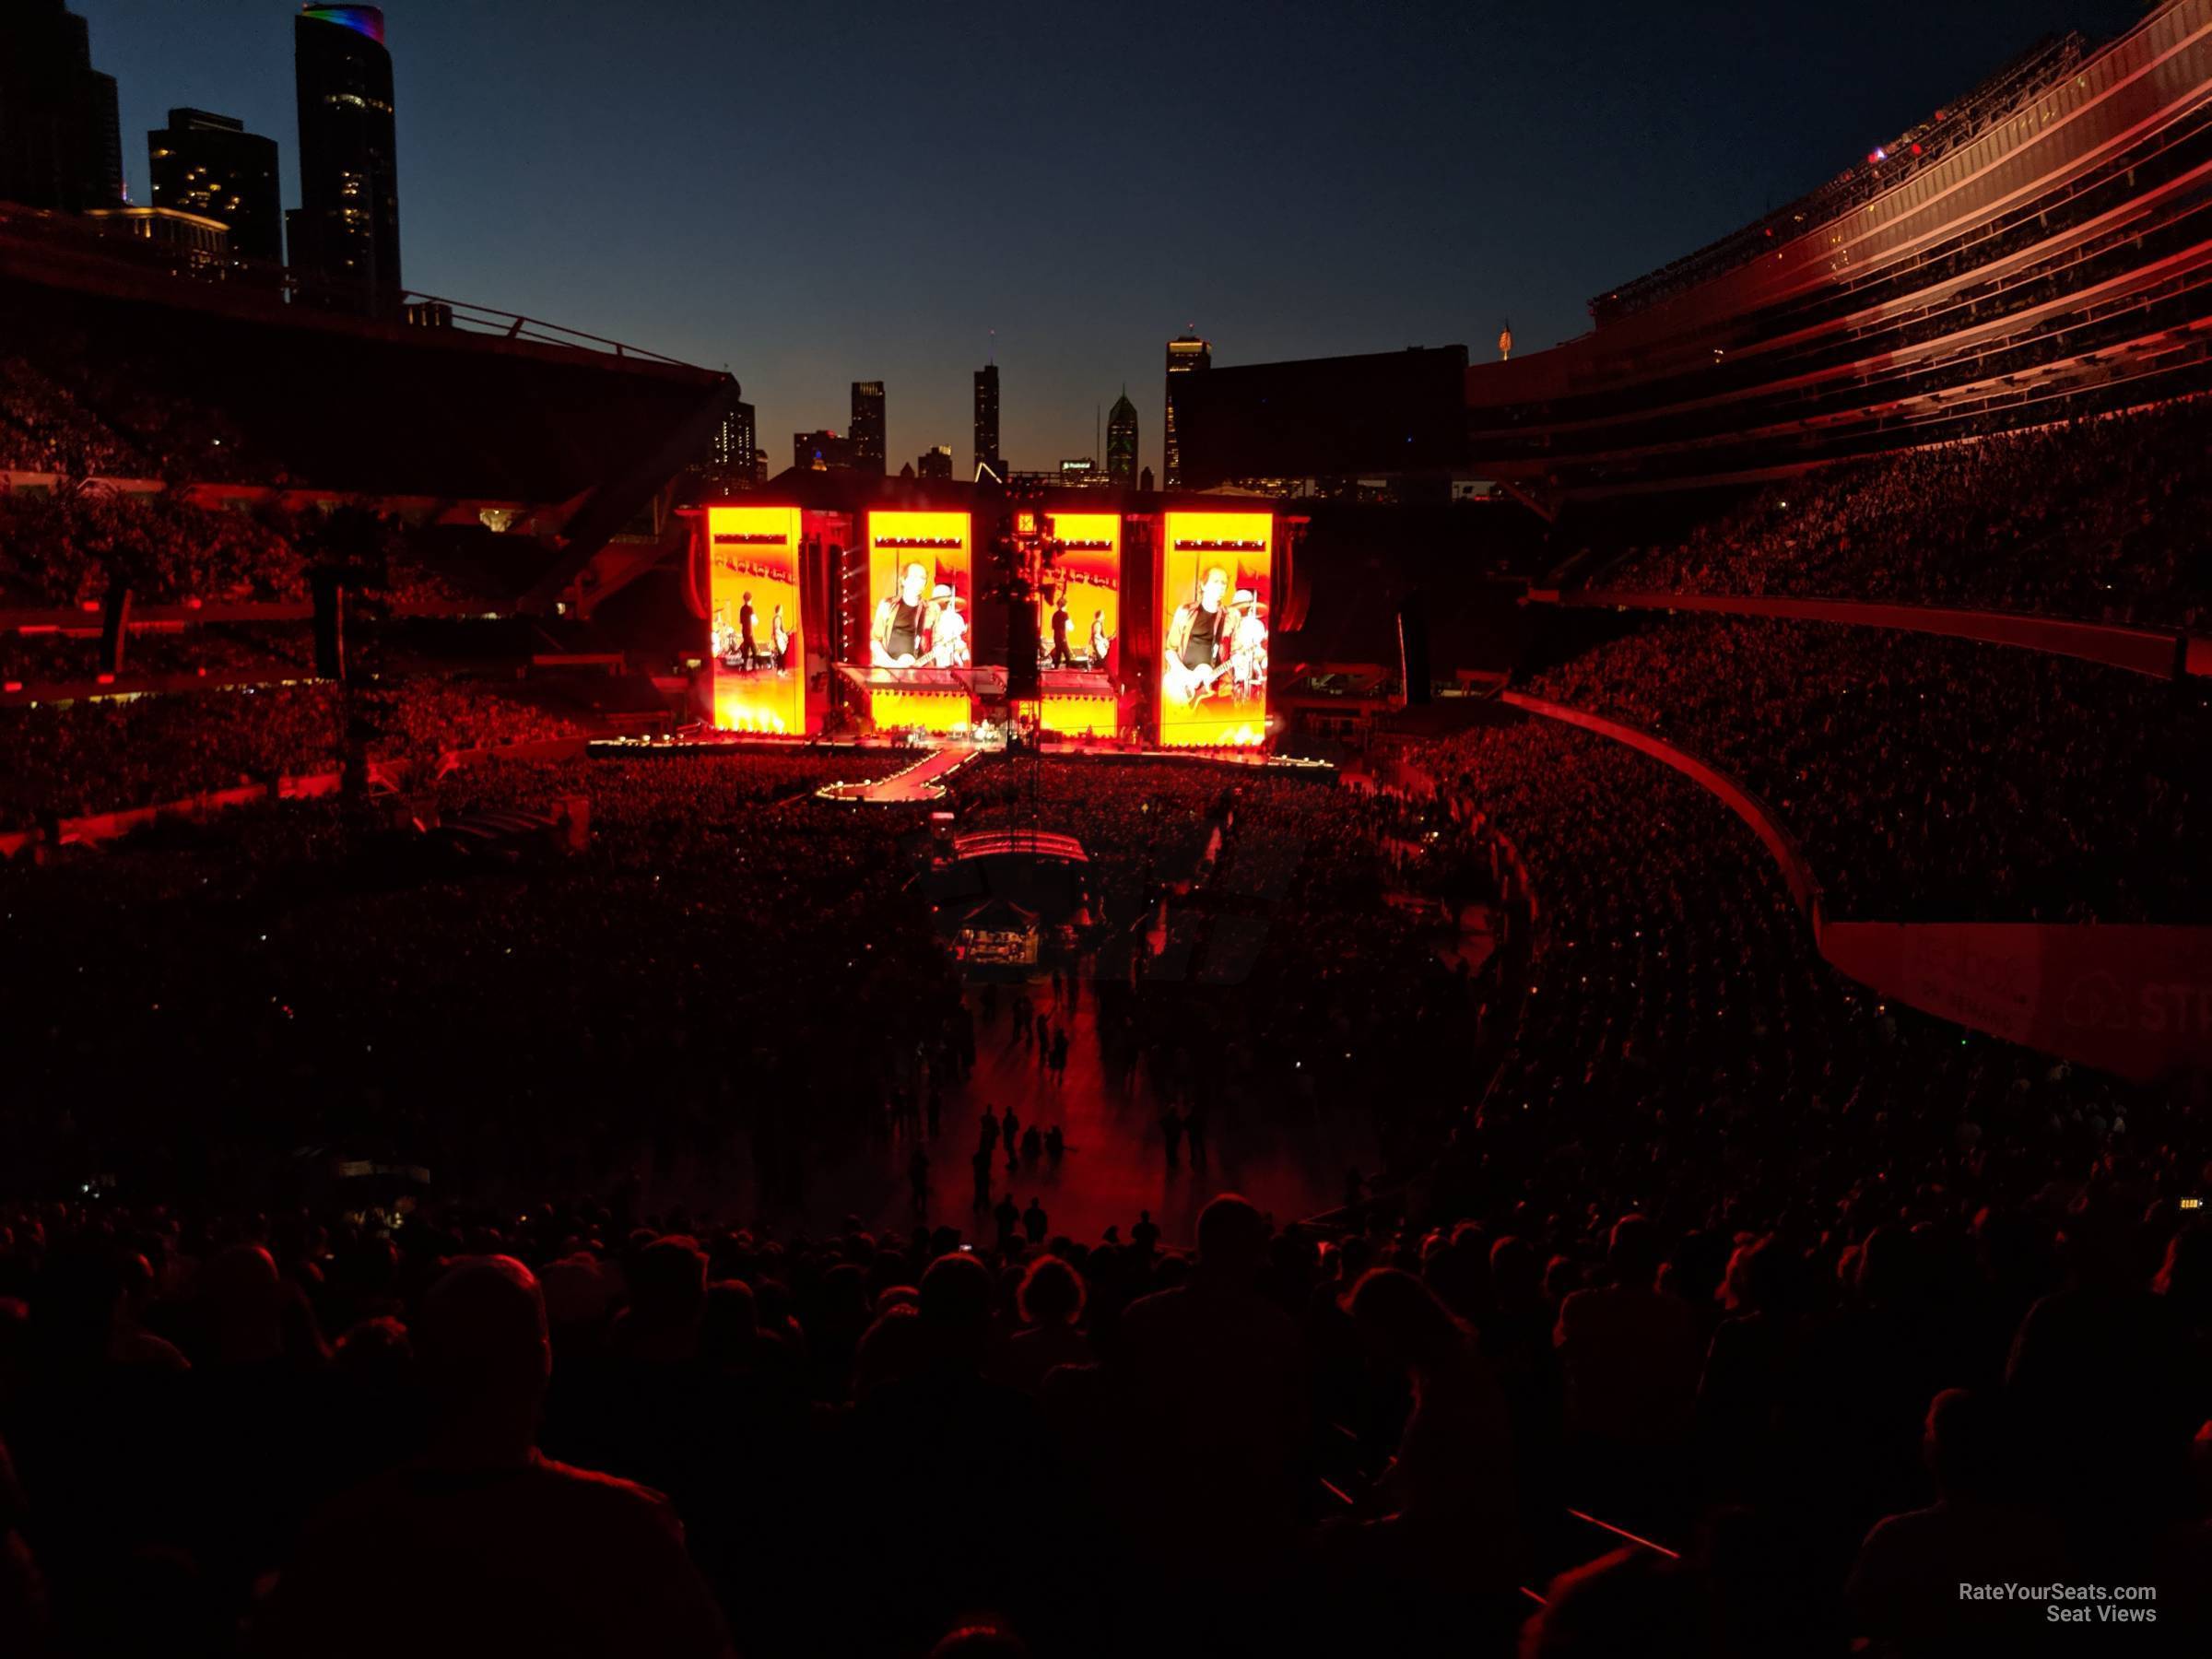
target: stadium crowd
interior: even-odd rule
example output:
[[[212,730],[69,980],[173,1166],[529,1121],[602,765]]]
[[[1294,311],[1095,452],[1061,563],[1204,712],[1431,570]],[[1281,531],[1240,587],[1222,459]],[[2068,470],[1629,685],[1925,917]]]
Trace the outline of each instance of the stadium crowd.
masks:
[[[2199,923],[2212,919],[2212,798],[2202,758],[2212,753],[2212,709],[2204,691],[2038,652],[1882,629],[1735,617],[1658,619],[1533,676],[1532,694],[1635,724],[1737,776],[1802,840],[1835,917],[1862,920]]]
[[[223,410],[174,390],[156,390],[135,363],[48,318],[15,314],[0,319],[0,469],[81,478],[97,477],[282,484],[287,477],[274,457],[259,452]]]
[[[197,794],[339,770],[349,760],[435,764],[445,755],[582,733],[572,719],[482,683],[418,678],[348,691],[333,683],[289,684],[128,698],[102,698],[0,710],[0,829],[30,829],[73,817],[158,806]]]
[[[1875,600],[2038,613],[2085,620],[2202,629],[2212,615],[2212,569],[2197,530],[2212,511],[2212,466],[2203,441],[2204,410],[2186,400],[2146,410],[2057,424],[1831,467],[1767,488],[1743,507],[1701,524],[1680,544],[1640,547],[1595,579],[1606,589]]]
[[[301,601],[307,597],[307,566],[280,516],[199,508],[169,490],[143,493],[88,488],[64,491],[0,493],[0,602],[11,606],[72,607],[99,601],[114,581],[126,584],[139,603]]]
[[[1470,1653],[1946,1653],[1996,1631],[2029,1652],[2043,1632],[1958,1603],[1959,1578],[2156,1585],[2168,1630],[2197,1629],[2206,1533],[2189,1439],[2211,1415],[2206,1241],[2173,1206],[2203,1180],[2203,1124],[2183,1100],[2119,1087],[1875,1003],[1825,971],[1748,832],[1688,781],[1597,737],[1533,721],[1475,730],[1416,757],[1427,799],[1167,768],[1168,841],[1113,767],[1069,764],[1025,785],[1081,814],[1104,859],[1170,844],[1201,853],[1156,895],[1196,944],[1093,969],[1164,1077],[1195,1062],[1292,1101],[1273,1066],[1347,1053],[1317,1091],[1410,1099],[1386,1195],[1275,1237],[1249,1206],[1220,1205],[1174,1250],[1135,1218],[1102,1240],[966,1235],[966,1215],[885,1232],[806,1219],[806,1171],[878,1130],[888,1097],[959,1070],[963,1006],[897,851],[923,818],[817,802],[810,789],[902,755],[683,757],[455,772],[415,798],[418,811],[591,802],[587,852],[519,879],[394,878],[372,831],[337,802],[297,803],[0,881],[12,924],[52,942],[7,990],[33,1041],[15,1061],[23,1100],[76,1100],[57,1146],[50,1112],[8,1113],[10,1167],[44,1176],[123,1167],[128,1185],[8,1214],[0,1250],[1,1434],[17,1465],[12,1618],[47,1621],[80,1650],[306,1653],[465,1652],[489,1629],[569,1651],[922,1652],[955,1627],[994,1623],[1038,1653],[1411,1651],[1440,1628]],[[1429,910],[1491,891],[1500,836],[1527,856],[1537,910],[1479,989],[1436,960]],[[667,1158],[708,1158],[740,1122],[761,1177],[751,1206],[648,1210],[619,1183],[641,1136]],[[474,1202],[319,1192],[303,1176],[334,1154],[429,1163]],[[159,1055],[191,1099],[110,1089]],[[971,767],[971,797],[1011,810],[1023,782]],[[1576,1510],[1672,1547],[1625,1547]]]
[[[189,627],[180,624],[133,628],[126,639],[123,674],[133,678],[161,679],[189,675],[223,683],[262,684],[312,677],[313,663],[311,631],[307,624],[258,623]],[[85,685],[107,671],[100,630],[93,627],[76,629],[0,633],[0,680],[23,686]]]

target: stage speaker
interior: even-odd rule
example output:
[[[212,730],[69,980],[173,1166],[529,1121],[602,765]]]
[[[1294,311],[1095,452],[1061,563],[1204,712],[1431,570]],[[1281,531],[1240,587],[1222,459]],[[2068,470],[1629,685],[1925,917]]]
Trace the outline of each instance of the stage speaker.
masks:
[[[344,587],[337,571],[325,569],[313,571],[310,577],[313,602],[313,629],[316,674],[320,677],[342,681],[347,677],[344,619]]]
[[[1007,696],[1015,701],[1035,701],[1040,696],[1038,614],[1033,600],[1028,597],[1009,598],[1006,634]]]
[[[1426,706],[1432,700],[1432,684],[1427,599],[1425,592],[1418,589],[1407,594],[1397,606],[1397,620],[1405,702],[1409,706]]]

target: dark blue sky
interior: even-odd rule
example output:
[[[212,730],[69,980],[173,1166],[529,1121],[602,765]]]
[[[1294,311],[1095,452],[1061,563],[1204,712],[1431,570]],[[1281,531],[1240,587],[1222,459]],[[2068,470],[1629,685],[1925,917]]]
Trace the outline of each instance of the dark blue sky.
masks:
[[[787,465],[794,429],[846,426],[850,381],[887,381],[891,467],[937,441],[970,462],[970,379],[994,330],[1004,384],[1004,448],[1023,467],[1092,452],[1095,410],[1127,383],[1141,414],[1145,463],[1159,467],[1162,343],[1194,322],[1224,364],[1465,341],[1479,358],[1510,317],[1521,352],[1580,333],[1588,295],[1665,262],[1817,183],[1963,89],[2049,29],[2110,33],[2139,13],[2134,0],[1943,0],[1911,13],[1840,4],[1628,6],[1599,0],[1134,5],[724,4],[718,0],[403,0],[385,8],[397,83],[404,272],[410,288],[519,312],[735,371],[756,406],[772,467]],[[90,21],[95,64],[118,76],[132,199],[148,199],[145,135],[174,103],[233,113],[282,146],[288,206],[298,201],[288,0],[71,0]]]

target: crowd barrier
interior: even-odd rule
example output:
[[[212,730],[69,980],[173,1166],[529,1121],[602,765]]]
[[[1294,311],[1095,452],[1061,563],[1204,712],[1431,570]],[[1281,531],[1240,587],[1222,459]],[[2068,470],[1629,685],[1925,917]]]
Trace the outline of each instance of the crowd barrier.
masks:
[[[1881,995],[2022,1046],[2145,1083],[2181,1071],[2212,1071],[2212,927],[2187,926],[1837,921],[1826,917],[1818,882],[1794,839],[1763,802],[1726,774],[1638,728],[1510,690],[1503,700],[1532,714],[1578,726],[1618,741],[1687,775],[1727,806],[1763,841],[1811,928],[1819,954],[1837,971]]]
[[[1601,590],[1566,592],[1546,589],[1530,591],[1529,601],[1574,607],[1688,611],[1844,624],[1955,637],[2075,657],[2159,679],[2212,674],[2212,641],[2178,630],[2078,621],[2018,613],[1903,604],[1755,595],[1705,594]]]

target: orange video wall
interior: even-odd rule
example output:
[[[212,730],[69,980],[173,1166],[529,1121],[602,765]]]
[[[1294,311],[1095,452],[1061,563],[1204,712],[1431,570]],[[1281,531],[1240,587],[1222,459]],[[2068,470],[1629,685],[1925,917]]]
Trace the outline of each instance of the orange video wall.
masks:
[[[1037,601],[1041,696],[1040,722],[1046,729],[1059,733],[1112,735],[1116,726],[1117,700],[1098,691],[1098,676],[1118,680],[1121,633],[1122,521],[1119,513],[1054,513],[1047,516],[1048,535],[1058,545],[1052,568],[1042,574]]]
[[[800,512],[787,507],[709,506],[707,513],[713,718],[717,729],[801,735],[806,730],[805,665],[799,592]]]
[[[967,724],[971,711],[966,672],[973,666],[971,517],[964,512],[872,511],[867,515],[868,621],[852,660],[871,669],[870,718],[878,727],[911,726],[943,732]],[[887,675],[906,682],[896,686],[875,684]]]
[[[1171,512],[1165,514],[1161,556],[1161,642],[1159,712],[1162,746],[1260,745],[1265,741],[1268,620],[1274,534],[1272,513]]]

